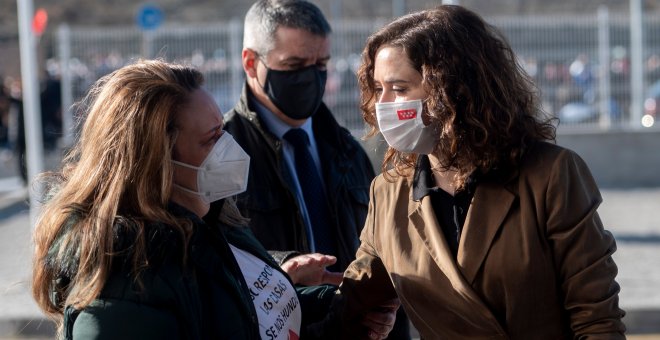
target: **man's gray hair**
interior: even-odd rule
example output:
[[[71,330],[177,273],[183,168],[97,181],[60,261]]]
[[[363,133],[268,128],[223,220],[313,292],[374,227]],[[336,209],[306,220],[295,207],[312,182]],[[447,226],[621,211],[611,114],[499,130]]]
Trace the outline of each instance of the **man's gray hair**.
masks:
[[[302,0],[259,0],[251,6],[247,13],[245,18],[243,48],[249,48],[264,56],[273,49],[276,29],[281,26],[292,28],[303,29],[313,34],[325,37],[331,33],[331,28],[328,22],[318,7],[310,2]]]

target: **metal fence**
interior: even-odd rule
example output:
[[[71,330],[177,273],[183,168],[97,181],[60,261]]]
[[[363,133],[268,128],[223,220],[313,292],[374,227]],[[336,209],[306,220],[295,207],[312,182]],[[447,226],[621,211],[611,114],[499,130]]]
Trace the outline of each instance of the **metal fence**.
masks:
[[[591,15],[573,16],[496,17],[485,19],[503,31],[519,57],[520,62],[534,79],[540,91],[545,110],[561,119],[559,132],[577,128],[601,131],[653,125],[656,99],[660,98],[660,18],[647,16],[643,20],[643,48],[644,74],[642,87],[645,112],[635,114],[631,93],[631,39],[628,15],[612,15],[604,11]],[[197,67],[205,74],[207,87],[223,111],[229,110],[238,98],[244,79],[240,60],[242,43],[242,24],[239,20],[219,24],[166,26],[154,31],[141,31],[137,29],[104,27],[94,28],[60,27],[56,36],[57,58],[61,68],[64,107],[69,107],[85,93],[90,85],[101,76],[139,58],[161,57],[167,60],[188,63]],[[360,54],[367,36],[385,24],[385,20],[340,21],[333,22],[332,58],[330,63],[325,100],[340,123],[356,133],[361,133],[364,127],[358,107],[359,94],[355,74],[360,61]],[[65,131],[69,131],[74,119],[66,110],[63,118]]]

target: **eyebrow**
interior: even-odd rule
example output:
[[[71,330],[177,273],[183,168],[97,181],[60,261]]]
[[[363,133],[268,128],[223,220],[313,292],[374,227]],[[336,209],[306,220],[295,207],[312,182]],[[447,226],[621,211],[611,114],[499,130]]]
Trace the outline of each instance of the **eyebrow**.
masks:
[[[222,130],[224,124],[222,123],[221,123],[208,130],[204,135],[205,136],[212,134],[215,134],[218,130]]]
[[[386,79],[385,78],[384,83],[388,84],[399,83],[410,83],[410,81],[408,80],[399,79],[393,78],[395,79]]]

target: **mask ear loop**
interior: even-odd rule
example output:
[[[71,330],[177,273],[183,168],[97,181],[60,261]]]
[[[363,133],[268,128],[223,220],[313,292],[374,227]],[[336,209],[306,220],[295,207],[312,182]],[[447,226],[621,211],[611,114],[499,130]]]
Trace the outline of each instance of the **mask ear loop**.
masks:
[[[266,81],[268,77],[268,72],[271,70],[263,59],[261,55],[255,51],[253,51],[256,57],[257,63],[260,62],[263,64],[267,71],[266,76]],[[256,69],[257,66],[255,64],[255,72],[257,75],[256,80],[257,82],[264,91],[266,91],[266,87],[265,89],[266,84],[261,84],[261,83],[258,78],[258,73]]]

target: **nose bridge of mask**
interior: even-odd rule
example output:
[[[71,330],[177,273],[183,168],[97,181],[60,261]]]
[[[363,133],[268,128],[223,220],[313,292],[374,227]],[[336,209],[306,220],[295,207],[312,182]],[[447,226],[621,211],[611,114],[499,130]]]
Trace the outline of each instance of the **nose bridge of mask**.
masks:
[[[208,163],[214,158],[218,159],[222,159],[227,152],[233,140],[233,136],[226,132],[223,132],[219,139],[216,142],[214,146],[203,162],[200,166],[200,168],[209,169],[210,164]]]
[[[292,70],[274,70],[267,67],[267,82],[275,76],[288,79],[288,86],[302,86],[306,87],[317,82],[321,82],[322,78],[321,73],[316,65],[310,65],[298,69]]]
[[[223,152],[223,150],[227,149],[225,145],[229,142],[229,139],[234,139],[231,135],[226,132],[224,132],[220,138],[216,142],[213,148],[199,166],[196,166],[175,160],[171,160],[171,162],[177,165],[191,169],[196,170],[207,169],[208,161],[213,158],[211,154],[215,153],[219,155]]]
[[[238,194],[245,191],[247,187],[247,178],[249,170],[250,159],[249,155],[245,152],[229,133],[224,132],[209,154],[199,167],[192,166],[184,163],[173,161],[175,163],[193,169],[197,169],[197,192],[178,186],[184,191],[199,195],[205,202],[209,203],[219,199]]]
[[[225,132],[221,138],[216,144],[211,152],[215,154],[212,158],[210,154],[200,167],[204,168],[207,171],[215,172],[224,170],[225,164],[228,164],[245,161],[245,159],[249,159],[249,155],[245,151],[233,138],[231,135]],[[211,159],[215,159],[215,163],[210,162]],[[227,138],[223,140],[222,139],[226,134]]]
[[[287,116],[293,119],[306,119],[313,115],[317,110],[322,100],[325,87],[325,81],[327,77],[326,71],[320,71],[316,65],[311,65],[295,70],[278,70],[268,69],[265,82],[263,86],[264,91],[275,106]]]
[[[204,180],[218,181],[222,181],[226,183],[232,183],[230,191],[239,189],[247,183],[244,179],[247,175],[249,168],[250,157],[240,145],[235,140],[231,135],[225,131],[212,150],[213,155],[209,155],[202,165],[203,169],[198,179],[201,180],[201,177],[213,177]]]
[[[233,138],[228,132],[223,132],[222,136],[217,140],[212,149],[200,165],[196,166],[175,160],[171,160],[171,163],[184,167],[195,170],[201,173],[208,171],[217,171],[223,168],[219,165],[226,162],[235,162],[242,161],[246,158],[250,158],[247,154]],[[215,159],[215,163],[211,162]]]

